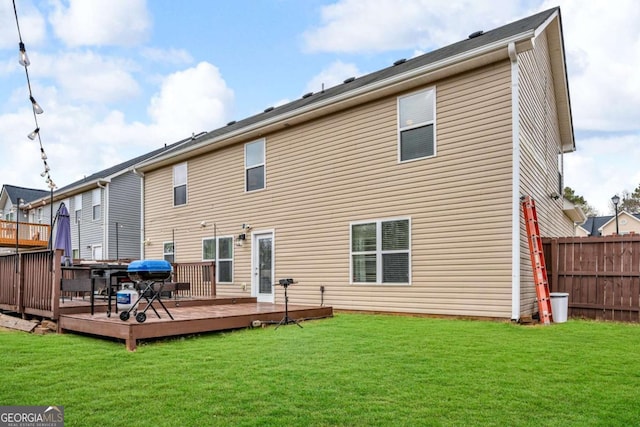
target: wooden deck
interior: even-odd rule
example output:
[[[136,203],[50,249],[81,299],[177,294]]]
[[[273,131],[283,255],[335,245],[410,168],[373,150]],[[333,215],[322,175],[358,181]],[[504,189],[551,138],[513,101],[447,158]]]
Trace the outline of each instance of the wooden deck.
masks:
[[[44,224],[29,223],[19,222],[17,225],[15,221],[0,220],[0,247],[15,247],[17,244],[19,248],[47,248],[51,229],[50,225]],[[15,235],[17,231],[18,236]]]
[[[106,303],[100,302],[96,303],[94,316],[88,312],[88,301],[75,298],[71,301],[67,299],[60,306],[60,315],[58,321],[58,332],[76,332],[117,339],[125,341],[127,350],[134,351],[139,340],[250,327],[254,321],[269,323],[277,323],[285,317],[285,304],[257,303],[255,298],[241,297],[217,297],[203,299],[179,298],[162,300],[174,319],[170,318],[158,303],[153,304],[161,317],[159,319],[150,307],[146,312],[147,318],[144,323],[138,323],[132,313],[130,320],[122,321],[115,311],[108,317]],[[289,317],[297,320],[330,317],[334,314],[332,307],[301,306],[289,304]],[[140,305],[138,312],[144,310],[144,305]]]

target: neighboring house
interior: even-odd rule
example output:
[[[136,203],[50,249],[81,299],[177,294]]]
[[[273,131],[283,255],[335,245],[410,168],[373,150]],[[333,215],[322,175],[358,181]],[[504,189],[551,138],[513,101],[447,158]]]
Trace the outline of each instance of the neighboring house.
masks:
[[[33,217],[30,217],[28,208],[26,206],[32,201],[48,195],[48,191],[5,184],[0,191],[0,220],[4,222],[0,226],[0,246],[5,246],[5,248],[0,247],[0,253],[15,252],[15,246],[11,238],[11,242],[4,242],[6,241],[2,238],[10,232],[14,237],[13,228],[10,231],[7,227],[12,226],[17,221],[23,223],[44,224],[48,224],[49,218],[44,219],[43,211],[43,207],[36,209]],[[43,243],[39,235],[36,240],[33,232],[28,232],[26,237],[32,237],[33,244],[31,248]],[[34,233],[38,233],[37,229]]]
[[[73,254],[73,259],[98,260],[139,259],[141,250],[141,178],[133,169],[133,165],[168,151],[186,141],[190,141],[198,136],[194,135],[190,138],[148,153],[93,174],[56,190],[53,195],[54,218],[62,202],[68,208],[70,219]],[[45,204],[47,223],[49,219],[49,196],[32,202],[31,216],[40,208],[40,203]],[[53,236],[57,231],[54,227]]]
[[[326,304],[338,309],[422,313],[519,319],[536,311],[534,286],[520,199],[524,194],[535,198],[541,233],[548,237],[574,235],[574,224],[585,221],[582,211],[562,199],[563,155],[575,150],[560,13],[554,8],[409,60],[399,60],[391,67],[331,87],[208,133],[202,137],[136,166],[144,176],[144,258],[166,258],[181,262],[215,260],[217,264],[217,290],[221,296],[249,292],[261,301],[285,301],[277,280],[290,277],[299,282],[288,290],[291,303]]]
[[[584,224],[577,227],[576,235],[581,237],[592,236],[608,236],[616,234],[616,223],[615,216],[610,215],[608,216],[588,217]],[[631,234],[640,234],[640,214],[632,214],[625,211],[618,212],[618,231],[620,235]]]

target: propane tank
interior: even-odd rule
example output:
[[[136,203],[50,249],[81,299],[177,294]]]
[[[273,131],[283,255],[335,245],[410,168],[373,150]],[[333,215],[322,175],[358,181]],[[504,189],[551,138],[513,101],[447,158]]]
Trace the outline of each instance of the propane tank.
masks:
[[[126,287],[116,293],[117,309],[120,311],[127,311],[132,309],[134,305],[137,301],[139,297],[138,292],[129,284],[125,284]]]

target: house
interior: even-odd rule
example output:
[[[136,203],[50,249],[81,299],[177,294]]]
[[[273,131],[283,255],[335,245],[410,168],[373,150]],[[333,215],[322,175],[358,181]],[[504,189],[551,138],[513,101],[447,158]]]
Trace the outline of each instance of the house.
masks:
[[[584,224],[577,227],[576,231],[576,235],[581,237],[592,236],[608,236],[616,234],[616,217],[613,215],[606,216],[588,217]],[[640,214],[634,214],[624,211],[622,211],[617,214],[618,219],[617,224],[618,230],[618,234],[622,235],[629,234],[640,234]]]
[[[294,101],[212,131],[171,151],[135,165],[143,178],[144,258],[166,258],[179,262],[216,260],[218,295],[250,294],[260,301],[285,301],[279,279],[292,278],[298,283],[289,288],[289,301],[300,304],[327,304],[339,309],[519,319],[536,311],[535,292],[520,199],[527,194],[535,199],[541,234],[548,237],[573,235],[574,223],[584,221],[583,212],[562,198],[563,156],[575,150],[560,11],[554,8],[487,32],[474,32],[469,38],[415,58],[399,60],[387,68],[302,97]]]
[[[73,259],[100,260],[139,259],[141,244],[141,179],[132,168],[135,164],[171,150],[182,143],[196,139],[198,135],[192,137],[147,153],[90,175],[54,191],[52,199],[54,217],[62,202],[70,213]],[[45,209],[48,223],[51,203],[47,192],[47,197],[33,200],[28,206],[31,217],[39,214],[40,210]]]
[[[48,229],[43,227],[39,227],[35,224],[48,224],[48,217],[45,220],[42,207],[35,209],[31,218],[28,214],[27,204],[33,200],[47,196],[49,192],[44,190],[28,188],[5,184],[0,191],[0,254],[5,253],[15,252],[16,248],[16,222],[27,223],[20,233],[19,248],[29,248],[46,247],[48,243]]]

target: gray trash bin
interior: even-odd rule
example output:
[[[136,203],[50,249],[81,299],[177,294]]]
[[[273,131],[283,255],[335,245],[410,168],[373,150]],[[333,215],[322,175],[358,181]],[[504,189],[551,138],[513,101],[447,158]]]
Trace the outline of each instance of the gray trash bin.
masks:
[[[567,321],[568,313],[568,301],[569,293],[558,292],[550,293],[550,299],[553,319],[554,323],[563,323]]]

